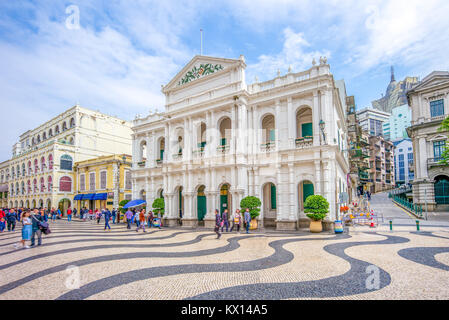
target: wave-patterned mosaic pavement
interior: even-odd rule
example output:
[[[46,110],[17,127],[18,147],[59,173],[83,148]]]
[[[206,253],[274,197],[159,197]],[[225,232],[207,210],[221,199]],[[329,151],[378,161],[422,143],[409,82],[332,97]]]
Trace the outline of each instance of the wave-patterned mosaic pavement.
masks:
[[[113,225],[113,231],[105,231],[96,222],[58,221],[52,225],[52,234],[43,238],[43,246],[30,249],[16,249],[12,246],[20,240],[20,231],[0,233],[0,299],[149,299],[153,300],[178,299],[415,299],[449,299],[449,232],[442,230],[431,232],[354,232],[342,235],[301,233],[289,234],[282,233],[252,234],[226,233],[218,240],[213,232],[205,230],[196,231],[179,229],[152,229],[145,233],[126,230],[124,225]]]

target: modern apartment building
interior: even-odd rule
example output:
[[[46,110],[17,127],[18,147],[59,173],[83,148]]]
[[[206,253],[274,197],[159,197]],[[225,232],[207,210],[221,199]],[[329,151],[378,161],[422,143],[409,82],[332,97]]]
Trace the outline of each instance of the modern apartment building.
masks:
[[[370,150],[370,181],[372,184],[369,189],[373,193],[389,190],[395,187],[394,168],[394,144],[391,142],[386,140],[381,136],[369,136]]]
[[[367,132],[371,136],[383,136],[384,134],[383,124],[389,122],[391,114],[389,113],[372,108],[365,108],[357,111],[357,119],[363,131]]]
[[[396,186],[411,183],[414,178],[414,162],[413,145],[411,139],[405,139],[394,142],[395,148],[394,162],[395,164],[395,178]]]

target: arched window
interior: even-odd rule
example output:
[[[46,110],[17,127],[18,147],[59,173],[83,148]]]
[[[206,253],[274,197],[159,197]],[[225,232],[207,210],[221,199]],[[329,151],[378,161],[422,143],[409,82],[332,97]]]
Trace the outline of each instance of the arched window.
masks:
[[[76,127],[75,126],[75,120],[76,119],[72,118],[70,120],[70,128]]]
[[[52,178],[50,175],[48,178],[48,192],[51,192],[52,190],[53,185],[52,182]]]
[[[51,137],[53,136],[53,132],[52,129],[49,129],[49,131],[48,136]]]
[[[29,179],[27,182],[27,193],[30,194],[31,194],[31,190],[32,192],[31,187],[31,182]]]
[[[45,131],[43,134],[43,140],[46,140],[47,139],[47,135]]]
[[[73,161],[71,156],[67,155],[62,155],[60,159],[60,169],[63,170],[67,170],[71,171],[72,169],[72,163]]]
[[[26,176],[26,170],[25,163],[22,163],[22,176]]]
[[[18,178],[20,175],[20,167],[21,166],[17,165],[17,171],[16,169],[17,175]]]
[[[35,145],[35,138],[33,136],[31,143],[32,141],[32,145]]]
[[[37,143],[40,143],[41,141],[40,135],[38,135],[37,138]]]
[[[35,178],[33,181],[33,191],[35,194],[38,190],[37,184],[37,180]]]
[[[66,122],[63,122],[62,126],[62,130],[63,132],[67,130],[67,126]]]
[[[49,170],[52,170],[53,168],[53,157],[51,153],[48,157]]]
[[[34,161],[34,169],[35,173],[38,173],[39,169],[38,161],[36,158]]]
[[[55,135],[58,135],[60,132],[59,127],[60,126],[56,125],[55,130]]]
[[[23,181],[22,180],[21,187],[21,192],[23,196],[25,193],[25,185]]]
[[[13,182],[10,186],[10,191],[11,195],[14,195],[14,186]]]
[[[71,192],[72,186],[72,180],[70,177],[66,176],[62,177],[61,177],[59,185],[59,191],[62,192]]]
[[[44,180],[45,181],[43,177],[41,177],[40,182],[40,192],[43,192],[41,193],[45,192],[45,184]]]
[[[31,161],[28,161],[28,175],[31,175],[32,174],[32,170]]]
[[[41,157],[41,172],[45,172],[44,171],[46,168],[45,158],[43,157]]]
[[[20,191],[19,188],[19,184],[20,183],[16,182],[16,195],[19,195]]]

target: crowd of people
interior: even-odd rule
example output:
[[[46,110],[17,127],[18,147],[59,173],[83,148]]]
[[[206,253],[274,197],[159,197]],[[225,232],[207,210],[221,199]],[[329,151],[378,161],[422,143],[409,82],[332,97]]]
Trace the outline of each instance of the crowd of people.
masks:
[[[63,215],[60,209],[46,209],[42,208],[38,209],[10,208],[0,209],[0,233],[7,231],[14,232],[17,223],[22,222],[22,240],[15,246],[18,248],[30,248],[35,247],[35,240],[37,237],[37,246],[42,246],[42,233],[49,234],[50,230],[48,223],[61,219]],[[249,208],[242,214],[238,208],[230,217],[226,208],[221,215],[219,210],[215,210],[215,230],[218,240],[221,236],[221,232],[233,232],[234,228],[238,233],[243,223],[246,229],[246,233],[249,233],[251,218]],[[145,227],[150,228],[154,227],[161,229],[162,221],[151,210],[147,213],[145,209],[138,210],[129,208],[124,215],[127,223],[127,229],[132,229],[132,225],[136,224],[136,233],[141,229],[146,232]],[[111,211],[107,208],[91,210],[84,207],[79,211],[79,218],[83,221],[96,221],[98,225],[104,218],[104,230],[111,230],[110,221],[114,224],[118,223],[119,211],[115,208]],[[66,212],[67,221],[71,223],[72,217],[77,217],[77,209],[69,207]],[[30,241],[30,245],[26,245],[26,241]],[[232,222],[232,226],[230,228],[230,222]]]

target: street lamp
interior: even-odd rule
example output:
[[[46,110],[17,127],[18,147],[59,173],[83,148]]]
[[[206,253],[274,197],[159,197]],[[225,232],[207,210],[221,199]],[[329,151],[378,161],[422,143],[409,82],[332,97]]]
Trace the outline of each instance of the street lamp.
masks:
[[[325,126],[325,122],[321,119],[319,123],[319,126],[323,136],[324,143],[327,144],[326,139],[325,133],[324,132]]]

